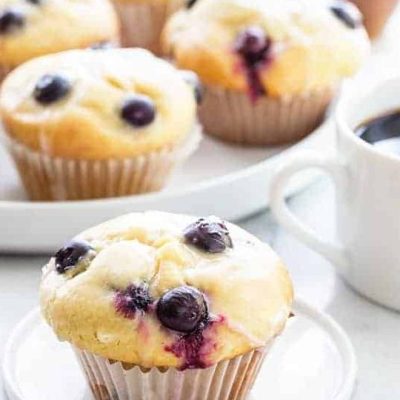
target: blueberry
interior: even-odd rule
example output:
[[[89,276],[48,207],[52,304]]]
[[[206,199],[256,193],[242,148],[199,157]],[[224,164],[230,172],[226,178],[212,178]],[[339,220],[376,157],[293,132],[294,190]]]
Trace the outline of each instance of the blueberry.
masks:
[[[89,252],[92,248],[88,242],[81,240],[73,240],[68,243],[55,254],[55,266],[58,273],[62,274],[66,272],[77,265]]]
[[[351,29],[355,29],[362,26],[362,16],[356,6],[350,3],[346,0],[336,0],[330,7],[330,9],[336,17],[342,21],[347,27]]]
[[[208,311],[206,302],[202,293],[194,287],[186,286],[183,286],[173,289],[164,294],[158,301],[156,310],[158,318],[165,327],[178,332],[189,333],[194,331],[202,325],[208,318]]]
[[[186,8],[188,8],[188,9],[192,7],[197,1],[198,0],[186,0]]]
[[[148,125],[154,121],[155,117],[155,106],[153,102],[149,97],[142,95],[137,95],[129,98],[125,101],[121,110],[121,117],[130,124],[136,127],[142,127]]]
[[[52,74],[48,74],[41,77],[37,83],[34,89],[33,95],[36,100],[37,101],[42,104],[49,104],[57,101],[67,95],[71,88],[70,82],[65,78],[59,75]]]
[[[271,47],[271,40],[267,36],[263,29],[257,26],[253,26],[245,29],[240,32],[237,37],[234,47],[235,51],[241,55],[247,63],[252,65],[262,61],[266,59],[269,51]]]
[[[0,34],[8,34],[13,32],[24,26],[25,22],[25,18],[23,14],[16,10],[11,9],[7,9],[0,13]]]
[[[200,104],[203,98],[203,96],[204,92],[203,87],[197,74],[192,71],[187,70],[183,70],[181,71],[180,72],[182,77],[188,85],[190,85],[193,89],[197,103]]]
[[[232,248],[233,246],[229,232],[224,222],[216,217],[208,217],[206,218],[201,218],[187,227],[183,232],[186,242],[191,244],[201,249],[211,253],[221,253],[228,247]]]
[[[114,300],[114,304],[118,312],[127,318],[133,318],[138,310],[143,312],[147,311],[149,306],[153,301],[149,293],[147,285],[134,286],[136,285],[129,285],[125,290],[117,292]]]

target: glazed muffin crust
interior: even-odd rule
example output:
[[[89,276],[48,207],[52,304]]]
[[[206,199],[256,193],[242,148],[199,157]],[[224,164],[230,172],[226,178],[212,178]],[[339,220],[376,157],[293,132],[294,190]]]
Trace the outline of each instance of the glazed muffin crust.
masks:
[[[257,75],[258,83],[266,95],[282,97],[301,94],[333,87],[344,77],[353,74],[365,59],[369,46],[367,35],[361,24],[361,17],[351,3],[314,0],[255,0],[251,2],[244,0],[201,0],[188,10],[183,10],[171,18],[164,33],[165,50],[173,57],[179,67],[194,70],[206,84],[235,90],[248,92],[252,90],[248,67],[246,60],[237,45],[246,30],[259,31],[264,35],[265,51],[251,66]],[[354,27],[350,27],[343,16],[354,19]],[[341,17],[338,17],[336,3],[340,3]]]
[[[214,219],[205,219],[202,226],[207,225],[215,240],[228,233],[233,245],[218,246],[218,252],[211,253],[199,245],[204,233],[197,231],[197,241],[188,241],[187,228],[199,223],[196,218],[155,212],[128,215],[108,222],[82,233],[75,240],[89,244],[92,252],[72,259],[74,266],[60,273],[56,267],[61,259],[56,255],[45,268],[41,288],[41,303],[43,314],[60,339],[69,341],[76,346],[107,358],[147,367],[203,368],[225,359],[229,359],[265,345],[283,329],[291,308],[292,287],[286,271],[276,254],[265,244],[236,226]]]
[[[0,16],[6,12],[12,12],[18,14],[22,22],[0,32],[0,65],[5,65],[9,67],[14,67],[34,57],[75,48],[84,48],[105,41],[118,42],[119,36],[119,28],[115,12],[108,0],[82,0],[78,1],[62,0],[39,0],[35,1],[23,0],[0,0]]]
[[[11,73],[4,82],[0,94],[0,109],[7,135],[12,139],[34,151],[41,151],[51,156],[74,159],[100,160],[114,158],[119,159],[158,151],[180,143],[191,133],[196,122],[196,103],[194,90],[175,68],[143,49],[110,49],[106,50],[75,50],[42,57],[24,64]]]

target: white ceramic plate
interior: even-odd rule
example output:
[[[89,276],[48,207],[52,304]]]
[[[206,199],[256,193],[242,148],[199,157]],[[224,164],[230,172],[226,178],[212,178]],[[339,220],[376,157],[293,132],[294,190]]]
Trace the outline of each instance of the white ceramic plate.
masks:
[[[256,212],[268,206],[267,190],[273,169],[293,152],[306,149],[323,151],[333,147],[333,124],[329,122],[309,136],[292,147],[265,149],[249,149],[229,146],[206,138],[203,142],[200,149],[176,176],[163,192],[146,195],[95,201],[60,203],[32,203],[25,200],[10,162],[0,149],[0,219],[2,226],[0,233],[0,252],[52,252],[62,244],[65,240],[87,227],[113,217],[130,211],[152,209],[201,215],[208,214],[215,214],[230,220],[236,220]],[[397,44],[400,30],[400,11],[393,17],[388,31],[375,46],[372,55],[354,82],[357,91],[368,92],[373,82],[399,75],[400,61],[400,48]],[[305,187],[316,174],[302,174],[294,178],[287,194],[292,194]]]
[[[13,252],[52,252],[71,236],[90,226],[124,213],[153,209],[199,215],[207,215],[214,214],[230,220],[235,220],[256,212],[268,206],[267,190],[272,170],[290,154],[296,151],[307,149],[323,150],[332,147],[333,139],[332,124],[328,122],[307,138],[292,146],[269,148],[247,148],[228,145],[205,137],[199,149],[177,173],[164,191],[157,193],[119,198],[90,201],[56,202],[52,203],[46,202],[36,203],[27,201],[11,161],[5,151],[0,146],[0,219],[3,229],[0,230],[0,251]],[[315,175],[305,174],[294,180],[289,191],[290,195],[307,185]]]
[[[274,346],[261,371],[252,394],[252,400],[297,400],[301,399],[314,400],[350,400],[353,391],[356,375],[356,361],[352,345],[344,332],[331,318],[309,306],[302,301],[296,300],[294,308],[296,317],[291,319],[284,333]],[[83,376],[68,344],[58,342],[48,326],[42,320],[38,310],[34,310],[23,319],[15,329],[6,346],[3,368],[5,388],[10,400],[89,400],[90,398]]]

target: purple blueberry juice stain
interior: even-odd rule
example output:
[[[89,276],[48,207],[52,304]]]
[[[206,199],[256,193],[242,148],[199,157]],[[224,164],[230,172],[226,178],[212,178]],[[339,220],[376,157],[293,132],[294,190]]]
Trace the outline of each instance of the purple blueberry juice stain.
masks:
[[[200,368],[206,368],[210,365],[207,360],[209,355],[216,346],[213,332],[213,326],[220,319],[210,318],[207,302],[203,293],[196,288],[189,286],[182,286],[170,290],[163,295],[159,300],[156,307],[156,313],[159,320],[165,328],[174,332],[177,339],[171,344],[165,346],[165,350],[171,353],[183,361],[180,370]]]
[[[205,339],[202,332],[197,332],[189,335],[183,336],[170,346],[166,346],[166,350],[172,353],[177,357],[183,360],[183,364],[180,368],[181,370],[192,369],[196,369],[198,368],[203,369],[209,366],[204,359],[204,355],[202,349],[205,343]]]
[[[261,72],[269,66],[272,61],[272,42],[261,27],[253,26],[245,29],[238,34],[234,46],[234,52],[239,55],[240,61],[237,67],[237,71],[245,74],[246,80],[248,84],[249,95],[252,101],[256,101],[262,96],[266,94],[264,86],[261,80]]]
[[[170,352],[182,360],[182,364],[178,370],[195,369],[204,369],[209,367],[213,364],[209,360],[209,356],[216,350],[217,346],[215,330],[217,326],[225,322],[225,318],[221,316],[216,318],[216,319],[205,321],[204,324],[195,331],[189,334],[181,336],[172,344],[165,347],[166,351]]]
[[[149,294],[147,285],[142,285],[138,286],[134,285],[129,285],[126,289],[119,291],[115,294],[114,301],[114,305],[118,313],[126,318],[133,319],[138,311],[141,312],[146,312],[153,301]]]

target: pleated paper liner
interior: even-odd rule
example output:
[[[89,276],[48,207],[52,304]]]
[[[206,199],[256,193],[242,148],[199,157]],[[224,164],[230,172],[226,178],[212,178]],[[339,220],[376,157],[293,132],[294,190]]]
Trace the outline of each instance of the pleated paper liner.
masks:
[[[86,351],[74,348],[76,354],[87,379],[95,400],[245,400],[250,392],[270,345],[260,348],[233,359],[220,362],[206,369],[191,369],[180,371],[174,368],[153,368],[147,369],[136,366],[127,366],[119,362],[114,362]]]
[[[179,0],[151,1],[132,2],[124,0],[115,0],[114,4],[121,21],[121,27],[122,43],[123,47],[140,47],[145,48],[158,55],[162,54],[160,39],[161,33],[168,17],[176,11],[185,5],[185,0]]]
[[[91,161],[93,160],[77,160],[54,157],[32,150],[12,140],[6,140],[6,144],[13,158],[29,198],[34,201],[75,200],[116,197],[150,192],[159,190],[163,188],[176,166],[183,162],[198,146],[201,136],[201,129],[199,125],[194,130],[184,142],[172,147],[168,147],[161,151],[131,158]]]
[[[253,102],[248,95],[244,93],[217,87],[207,86],[204,97],[200,110],[200,120],[203,125],[205,132],[222,140],[239,144],[252,145],[275,145],[292,142],[300,139],[310,133],[323,121],[326,110],[336,91],[334,87],[304,95],[283,99],[279,99],[266,96],[261,97]]]

